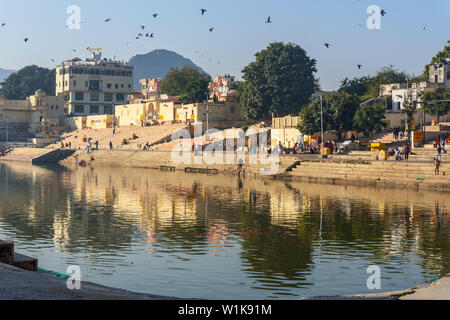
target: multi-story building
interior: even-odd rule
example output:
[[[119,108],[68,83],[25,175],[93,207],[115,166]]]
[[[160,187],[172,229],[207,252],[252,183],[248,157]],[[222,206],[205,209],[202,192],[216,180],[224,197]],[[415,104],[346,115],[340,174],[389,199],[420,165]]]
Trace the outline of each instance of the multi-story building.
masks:
[[[74,116],[82,116],[104,114],[114,114],[114,106],[118,104],[123,104],[127,103],[128,95],[133,92],[133,67],[128,65],[124,62],[114,61],[110,59],[102,59],[101,54],[93,52],[90,59],[82,59],[76,58],[64,62],[56,68],[56,95],[60,94],[64,94],[64,109],[66,114]]]

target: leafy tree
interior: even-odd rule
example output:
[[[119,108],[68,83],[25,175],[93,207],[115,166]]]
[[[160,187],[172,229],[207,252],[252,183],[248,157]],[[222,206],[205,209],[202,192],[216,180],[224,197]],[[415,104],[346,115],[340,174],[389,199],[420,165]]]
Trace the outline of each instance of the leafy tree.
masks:
[[[353,129],[353,120],[355,113],[359,106],[359,99],[354,95],[352,95],[344,91],[340,92],[333,92],[323,97],[323,117],[324,129],[325,131],[338,130],[342,130],[344,131]],[[300,112],[300,122],[298,128],[302,133],[310,135],[320,131],[321,126],[320,105],[320,97],[315,99],[306,107]]]
[[[194,81],[202,79],[209,82],[211,79],[209,75],[204,73],[199,72],[198,70],[190,66],[186,65],[181,69],[173,68],[167,73],[165,78],[160,82],[161,91],[166,94],[175,96],[185,94],[188,87],[188,83],[190,83],[190,81]]]
[[[450,40],[448,40],[442,51],[440,51],[432,58],[430,63],[425,66],[424,72],[424,76],[425,76],[427,80],[429,77],[429,65],[436,64],[446,63],[447,59],[450,59]]]
[[[52,70],[39,67],[35,65],[31,65],[23,68],[16,72],[9,75],[1,84],[0,94],[4,96],[7,99],[16,99],[23,100],[32,95],[39,89],[41,89],[45,91],[47,95],[55,95],[55,90],[56,74],[54,69]]]
[[[355,114],[354,119],[354,126],[358,131],[362,132],[367,136],[371,136],[372,140],[374,132],[378,132],[382,131],[386,124],[383,120],[385,116],[385,106],[379,102],[375,107],[369,106],[363,106],[359,107]]]
[[[365,96],[368,92],[371,78],[368,76],[362,76],[364,77],[350,79],[346,78],[342,81],[340,86],[339,91],[346,91],[347,93],[355,95],[359,97]]]
[[[450,88],[443,87],[439,87],[431,91],[426,91],[421,94],[421,99],[425,102],[423,108],[425,113],[437,116],[437,122],[439,123],[439,117],[445,115],[450,112],[450,102],[429,103],[432,101],[443,100],[450,100]]]
[[[186,104],[191,103],[202,102],[206,100],[208,96],[208,89],[209,81],[205,79],[196,79],[190,78],[187,83],[186,88],[182,95],[180,96],[179,101]]]
[[[240,90],[240,100],[242,108],[242,114],[245,119],[260,119],[269,118],[273,112],[277,116],[282,116],[293,113],[298,113],[303,105],[307,104],[314,91],[315,81],[313,74],[317,71],[316,66],[316,60],[309,58],[306,53],[300,46],[290,43],[286,44],[278,42],[270,44],[265,50],[255,54],[256,60],[243,69],[243,77],[245,83]]]
[[[387,67],[384,67],[379,71],[377,73],[374,77],[370,79],[370,82],[367,94],[372,98],[378,97],[380,90],[380,84],[401,83],[405,83],[408,77],[408,76],[405,72],[397,70],[391,65]]]
[[[407,117],[407,119],[406,121],[410,132],[412,125],[414,121],[414,113],[417,111],[417,107],[415,103],[413,103],[409,97],[407,97],[404,102],[403,106],[402,113],[405,113]]]

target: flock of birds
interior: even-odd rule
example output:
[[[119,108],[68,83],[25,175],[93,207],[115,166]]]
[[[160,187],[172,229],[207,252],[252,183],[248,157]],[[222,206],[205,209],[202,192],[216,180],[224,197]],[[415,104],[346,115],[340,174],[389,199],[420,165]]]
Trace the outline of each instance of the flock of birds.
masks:
[[[145,32],[146,26],[142,25],[140,25],[140,29],[136,37],[136,41],[137,40],[141,38],[154,38],[154,33],[150,32]],[[272,23],[271,16],[268,16],[265,22],[266,24],[270,24]],[[201,15],[203,16],[207,13],[207,9],[200,9]],[[108,23],[112,21],[112,18],[106,18],[103,22]],[[384,10],[381,10],[380,13],[383,17],[384,16],[388,13]],[[330,48],[331,44],[329,43],[324,43],[325,48]],[[216,29],[214,27],[210,27],[208,32],[212,32]],[[154,13],[152,16],[156,19],[159,15],[158,13]],[[24,37],[24,42],[26,43],[30,40],[28,37]],[[0,24],[2,28],[6,27],[6,23],[4,22]],[[358,69],[361,69],[363,65],[359,64],[357,64]],[[77,52],[77,50],[73,49],[72,50],[73,52]],[[362,23],[357,25],[363,27]],[[423,30],[427,29],[423,26]],[[129,45],[129,41],[125,44]],[[197,50],[196,53],[200,53]],[[54,63],[54,59],[50,59],[53,61]],[[204,55],[201,56],[204,57]],[[211,61],[211,59],[208,60]],[[217,63],[220,64],[220,62]]]

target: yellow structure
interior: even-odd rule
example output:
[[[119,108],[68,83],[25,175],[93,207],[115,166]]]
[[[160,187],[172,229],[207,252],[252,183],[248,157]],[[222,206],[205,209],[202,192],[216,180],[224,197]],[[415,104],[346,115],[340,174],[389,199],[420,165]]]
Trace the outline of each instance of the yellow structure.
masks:
[[[371,151],[381,151],[386,149],[386,144],[382,143],[371,143],[370,148],[371,146]]]

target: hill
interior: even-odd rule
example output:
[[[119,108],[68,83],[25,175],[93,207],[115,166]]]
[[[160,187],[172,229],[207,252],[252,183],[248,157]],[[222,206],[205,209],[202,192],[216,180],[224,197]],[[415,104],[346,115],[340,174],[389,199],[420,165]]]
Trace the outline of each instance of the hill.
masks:
[[[4,81],[11,73],[16,72],[13,70],[8,70],[0,68],[0,82]]]
[[[168,71],[172,68],[181,68],[187,65],[191,66],[203,73],[205,73],[205,71],[196,65],[190,60],[172,51],[162,49],[158,49],[143,55],[136,55],[129,60],[129,64],[134,66],[135,77],[134,75],[135,88],[140,88],[139,80],[145,78],[164,78]]]

